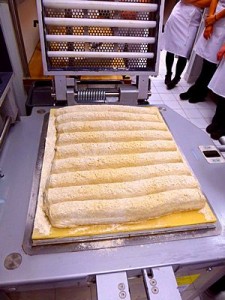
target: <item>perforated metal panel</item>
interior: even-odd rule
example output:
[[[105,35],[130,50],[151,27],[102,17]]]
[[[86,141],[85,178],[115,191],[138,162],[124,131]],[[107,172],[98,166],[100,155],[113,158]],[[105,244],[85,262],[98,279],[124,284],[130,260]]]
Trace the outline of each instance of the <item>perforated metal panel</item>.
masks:
[[[124,0],[118,1],[58,0],[43,0],[37,1],[44,69],[45,73],[54,75],[60,72],[68,75],[76,73],[89,72],[117,72],[122,73],[125,71],[138,73],[147,72],[151,74],[155,74],[157,67],[158,35],[159,36],[161,16],[163,3],[159,0]]]

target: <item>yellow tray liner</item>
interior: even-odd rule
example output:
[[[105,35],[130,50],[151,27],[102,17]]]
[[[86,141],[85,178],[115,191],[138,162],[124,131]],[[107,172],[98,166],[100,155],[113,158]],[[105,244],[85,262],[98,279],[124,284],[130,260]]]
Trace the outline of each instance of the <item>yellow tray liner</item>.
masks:
[[[192,225],[199,225],[209,223],[214,223],[217,221],[216,217],[207,203],[204,208],[199,211],[193,211],[176,213],[158,218],[139,222],[123,224],[98,225],[80,226],[73,228],[62,229],[58,228],[51,227],[50,234],[47,235],[41,234],[36,230],[33,231],[32,240],[54,239],[78,237],[91,237],[99,235],[103,235],[125,233],[130,233],[138,231],[149,231],[169,228],[180,227],[184,227]]]

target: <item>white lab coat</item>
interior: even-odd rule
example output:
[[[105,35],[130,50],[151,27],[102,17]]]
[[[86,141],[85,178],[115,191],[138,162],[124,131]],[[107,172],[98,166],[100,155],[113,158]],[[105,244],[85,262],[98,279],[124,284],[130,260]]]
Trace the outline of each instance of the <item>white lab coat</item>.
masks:
[[[216,94],[220,96],[225,98],[225,58],[223,58],[223,59],[220,63],[214,75],[209,84],[208,87],[210,89]]]
[[[189,4],[185,4],[180,1],[175,5],[169,18],[166,23],[165,27],[164,38],[164,49],[167,51],[179,56],[189,58],[193,45],[199,25],[201,21],[202,13],[202,9],[198,8],[193,5]]]
[[[218,63],[217,58],[217,53],[223,44],[225,40],[225,18],[223,18],[213,24],[213,31],[212,35],[209,40],[206,40],[202,34],[199,38],[194,48],[195,52],[200,56],[210,62],[214,63]],[[217,5],[216,12],[217,13],[222,10],[225,9],[225,0],[220,0]]]

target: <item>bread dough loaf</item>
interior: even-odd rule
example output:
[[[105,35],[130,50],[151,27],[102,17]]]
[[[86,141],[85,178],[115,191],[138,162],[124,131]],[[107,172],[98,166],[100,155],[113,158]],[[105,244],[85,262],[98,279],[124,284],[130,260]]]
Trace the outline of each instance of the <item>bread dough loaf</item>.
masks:
[[[167,141],[157,140],[159,141],[141,141],[135,142],[137,141],[127,142],[118,142],[96,143],[87,143],[64,145],[59,145],[56,149],[56,158],[61,159],[61,158],[87,156],[98,156],[105,155],[122,154],[139,153],[143,153],[163,151],[171,151],[176,150],[176,147],[172,141],[165,140]]]
[[[158,122],[158,116],[153,114],[136,114],[127,112],[113,111],[108,111],[98,112],[92,111],[94,112],[84,112],[68,113],[60,115],[56,118],[56,123],[60,124],[73,121],[73,122],[82,121],[86,121],[107,120],[107,121],[111,120],[116,121],[116,120],[129,121],[154,122]]]
[[[133,121],[129,121],[125,120],[126,121],[108,120],[109,121],[104,120],[94,121],[96,120],[90,121],[78,121],[76,122],[71,120],[65,123],[58,123],[57,125],[57,129],[58,133],[83,132],[98,131],[121,131],[127,130],[125,131],[142,130],[158,130],[160,131],[167,130],[167,128],[164,123],[156,122]]]
[[[136,180],[138,178],[144,179],[148,179],[153,178],[162,174],[165,176],[170,174],[183,175],[190,175],[190,173],[186,167],[181,163],[167,163],[163,164],[159,164],[136,167],[114,168],[101,169],[97,169],[86,171],[71,171],[53,174],[51,174],[50,178],[49,187],[61,187],[92,184],[108,183],[119,182],[127,182]]]
[[[114,199],[85,201],[75,201],[63,202],[51,205],[49,211],[49,216],[54,227],[59,227],[63,228],[72,227],[76,225],[96,224],[103,223],[101,224],[134,222],[138,220],[146,220],[152,218],[156,218],[162,215],[170,214],[175,212],[187,210],[198,210],[200,206],[204,205],[205,200],[201,193],[196,189],[184,189],[180,190],[174,190],[145,196],[129,198],[120,198],[115,201]]]
[[[107,142],[125,142],[138,141],[167,140],[171,140],[171,135],[168,131],[150,130],[146,130],[138,131],[132,130],[134,131],[99,131],[83,132],[67,133],[63,133],[59,135],[57,141],[58,145],[62,145],[78,143],[101,143],[102,141]]]
[[[140,221],[158,217],[180,211],[201,209],[205,204],[205,199],[201,192],[197,181],[182,157],[165,123],[156,107],[147,107],[143,108],[135,107],[103,105],[79,106],[69,107],[55,110],[51,114],[49,126],[53,127],[48,131],[53,135],[50,139],[52,143],[51,148],[46,148],[44,161],[39,197],[44,201],[43,208],[52,226],[62,228],[69,228],[81,225],[123,223]],[[47,155],[48,150],[52,155]]]
[[[130,181],[126,181],[111,183],[106,183],[79,185],[72,185],[64,187],[59,187],[49,188],[46,194],[46,199],[49,205],[63,202],[72,201],[83,201],[85,200],[90,201],[94,200],[115,199],[115,201],[120,198],[124,198],[149,195],[155,194],[166,191],[181,189],[184,187],[189,188],[197,188],[198,186],[197,182],[192,176],[188,175],[169,175],[165,176],[161,174],[152,178],[144,179],[137,179],[143,177],[141,176],[136,178],[136,180]]]

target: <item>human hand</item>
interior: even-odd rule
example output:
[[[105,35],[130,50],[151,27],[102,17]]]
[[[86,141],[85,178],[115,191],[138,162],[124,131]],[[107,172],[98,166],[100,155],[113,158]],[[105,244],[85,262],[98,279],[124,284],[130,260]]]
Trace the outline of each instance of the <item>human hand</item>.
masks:
[[[218,53],[217,54],[217,59],[220,61],[223,57],[224,56],[225,58],[225,43],[220,49]]]
[[[203,35],[206,40],[210,39],[211,36],[213,32],[213,26],[211,25],[209,26],[207,26],[204,31]]]
[[[205,25],[206,27],[210,25],[212,25],[217,21],[215,13],[214,15],[207,16],[205,20]]]

